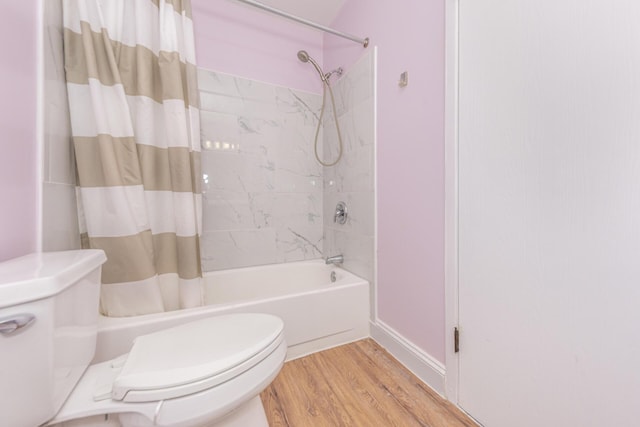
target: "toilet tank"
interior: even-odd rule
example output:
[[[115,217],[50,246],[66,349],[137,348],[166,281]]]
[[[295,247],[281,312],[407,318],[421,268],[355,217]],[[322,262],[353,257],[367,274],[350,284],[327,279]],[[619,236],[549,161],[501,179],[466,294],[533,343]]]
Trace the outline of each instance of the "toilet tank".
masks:
[[[78,250],[61,252],[37,253],[0,263],[0,425],[15,427],[32,427],[40,425],[55,415],[93,358],[96,342],[101,266],[106,260],[105,252],[98,250]]]

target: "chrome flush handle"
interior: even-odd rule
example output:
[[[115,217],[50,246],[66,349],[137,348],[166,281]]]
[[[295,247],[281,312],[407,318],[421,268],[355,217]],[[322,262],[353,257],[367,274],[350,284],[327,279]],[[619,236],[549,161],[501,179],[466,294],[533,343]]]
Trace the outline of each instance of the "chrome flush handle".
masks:
[[[35,320],[35,316],[32,314],[19,314],[6,318],[0,319],[0,334],[6,335],[10,335],[19,330],[31,324]]]

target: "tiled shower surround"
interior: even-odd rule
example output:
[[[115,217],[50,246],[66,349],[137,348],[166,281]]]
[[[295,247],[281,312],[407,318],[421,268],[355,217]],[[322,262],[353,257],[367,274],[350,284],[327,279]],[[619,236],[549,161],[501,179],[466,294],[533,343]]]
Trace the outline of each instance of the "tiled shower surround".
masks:
[[[323,172],[324,190],[324,250],[327,255],[344,254],[344,268],[366,279],[373,284],[375,276],[375,107],[374,87],[375,81],[375,51],[372,50],[365,55],[335,84],[334,91],[339,122],[344,146],[342,159],[334,167],[325,167]],[[338,142],[333,115],[329,115],[324,125],[324,147],[327,154],[326,160],[336,159]],[[341,225],[333,222],[336,203],[340,201],[346,202],[348,210],[347,224]]]
[[[266,264],[306,260],[344,253],[346,268],[372,281],[373,277],[374,231],[374,190],[373,53],[361,59],[348,74],[334,84],[336,103],[345,143],[344,157],[337,166],[324,168],[314,159],[313,142],[322,96],[200,69],[202,165],[204,179],[202,255],[203,269],[209,271]],[[336,144],[331,111],[324,113],[327,121],[320,135],[320,149],[335,155]],[[333,210],[338,199],[347,201],[350,218],[344,226],[333,224]]]
[[[323,252],[322,200],[323,196],[322,169],[315,160],[313,152],[313,138],[321,96],[200,69],[202,165],[204,179],[202,252],[203,268],[206,271],[319,258]]]

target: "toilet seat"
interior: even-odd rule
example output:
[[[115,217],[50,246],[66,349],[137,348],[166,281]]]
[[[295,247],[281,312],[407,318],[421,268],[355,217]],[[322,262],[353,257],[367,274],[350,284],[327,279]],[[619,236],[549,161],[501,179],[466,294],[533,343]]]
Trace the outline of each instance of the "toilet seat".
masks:
[[[166,426],[196,426],[205,421],[222,416],[255,396],[273,380],[284,363],[287,348],[283,335],[283,323],[278,317],[262,314],[236,314],[199,320],[138,338],[129,354],[120,358],[90,366],[60,411],[47,425],[100,414],[118,414],[124,426],[127,417],[133,417],[135,425],[144,425],[141,416],[151,425]],[[152,361],[158,349],[167,352]],[[110,384],[112,393],[99,390]],[[178,349],[176,342],[186,346]],[[219,339],[220,346],[212,345]],[[224,356],[219,361],[215,356]],[[226,342],[219,338],[229,338]],[[163,366],[167,372],[160,371]]]
[[[278,340],[283,330],[283,324],[280,318],[261,314],[237,314],[208,318],[143,336],[137,338],[120,373],[113,382],[111,399],[127,402],[147,402],[174,398],[198,392],[213,387],[238,375],[258,363],[278,346]]]

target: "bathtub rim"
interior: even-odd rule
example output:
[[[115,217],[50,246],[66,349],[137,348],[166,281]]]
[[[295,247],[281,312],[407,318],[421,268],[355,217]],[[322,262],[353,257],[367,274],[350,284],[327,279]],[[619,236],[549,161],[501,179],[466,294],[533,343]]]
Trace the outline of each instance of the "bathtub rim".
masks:
[[[254,304],[258,301],[270,302],[286,298],[310,294],[328,292],[337,288],[347,288],[362,285],[363,282],[371,284],[369,281],[337,265],[327,266],[331,269],[340,269],[346,276],[337,282],[330,283],[330,287],[308,289],[300,291],[262,298],[245,299],[235,302],[227,302],[216,304],[204,304],[194,307],[162,312],[123,317],[114,317],[106,316],[100,313],[98,319],[98,331],[117,329],[131,326],[132,324],[141,325],[151,324],[169,317],[176,319],[192,317],[195,312],[206,311],[216,312],[215,308],[240,308]],[[241,272],[250,272],[263,269],[281,269],[291,265],[299,266],[310,265],[319,265],[326,266],[323,259],[315,259],[288,263],[270,264],[204,272],[203,280],[210,276],[226,273]]]

